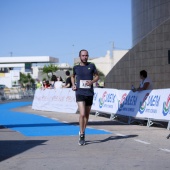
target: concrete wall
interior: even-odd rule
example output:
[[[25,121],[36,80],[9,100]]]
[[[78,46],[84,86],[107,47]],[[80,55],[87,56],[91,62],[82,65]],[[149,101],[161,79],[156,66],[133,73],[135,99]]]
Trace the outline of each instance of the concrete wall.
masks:
[[[123,57],[113,68],[107,76],[105,80],[105,86],[109,88],[130,89],[133,83],[138,88],[140,80],[139,76],[139,72],[144,69],[148,72],[148,76],[152,79],[153,83],[155,89],[166,88],[170,88],[170,64],[168,64],[168,52],[170,49],[170,0],[132,0],[132,22],[133,48],[125,55]]]
[[[105,87],[110,88],[125,89],[129,89],[131,88],[131,84],[134,84],[136,87],[139,86],[139,80],[140,82],[139,74],[140,70],[144,69],[148,72],[148,76],[152,79],[154,87],[154,89],[169,88],[170,86],[170,64],[168,64],[168,50],[170,50],[170,19],[166,21],[165,21],[146,36],[137,44],[126,54],[124,56],[114,67],[107,76],[105,80]]]
[[[132,30],[133,42],[133,46],[137,44],[139,42],[148,34],[157,27],[170,17],[170,0],[133,0],[131,1],[132,11]]]

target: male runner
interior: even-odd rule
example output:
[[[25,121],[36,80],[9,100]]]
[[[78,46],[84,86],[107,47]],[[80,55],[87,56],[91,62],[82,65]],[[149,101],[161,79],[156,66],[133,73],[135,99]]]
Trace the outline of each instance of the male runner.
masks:
[[[73,74],[71,78],[72,82],[72,89],[75,91],[76,95],[76,101],[78,105],[79,111],[80,112],[79,119],[80,130],[79,135],[79,140],[78,144],[81,145],[85,145],[85,132],[86,126],[88,122],[90,112],[93,101],[93,97],[94,93],[93,84],[94,83],[97,81],[98,81],[99,77],[97,70],[94,64],[87,61],[89,56],[88,51],[83,49],[79,52],[80,62],[80,63],[74,66],[73,69]]]

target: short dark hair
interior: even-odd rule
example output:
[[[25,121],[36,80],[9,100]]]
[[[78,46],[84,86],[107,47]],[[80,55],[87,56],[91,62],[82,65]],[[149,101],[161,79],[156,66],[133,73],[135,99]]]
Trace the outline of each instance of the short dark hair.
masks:
[[[68,76],[70,75],[70,72],[68,70],[64,73]]]
[[[140,71],[140,75],[144,77],[145,79],[147,76],[147,72],[145,70],[141,70],[143,71]]]
[[[56,75],[53,75],[51,79],[51,81],[57,81],[57,79]]]
[[[88,51],[84,49],[83,49],[79,51],[79,58],[81,56],[81,52],[84,51],[86,51],[88,54],[89,55]]]

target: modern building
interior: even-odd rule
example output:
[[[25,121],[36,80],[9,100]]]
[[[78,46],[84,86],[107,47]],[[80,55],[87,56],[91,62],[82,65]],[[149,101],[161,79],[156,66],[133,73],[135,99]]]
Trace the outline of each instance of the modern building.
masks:
[[[139,72],[144,69],[148,72],[148,76],[153,80],[154,89],[170,88],[170,25],[170,0],[131,0],[132,12],[132,33],[133,37],[132,39],[133,43],[133,47],[122,57],[112,69],[106,77],[105,82],[105,87],[109,88],[126,89],[130,89],[133,83],[138,88],[140,79]]]
[[[0,57],[0,84],[3,84],[10,88],[11,88],[15,81],[15,84],[20,78],[20,72],[25,73],[30,73],[33,78],[35,79],[37,78],[36,75],[35,71],[32,66],[35,65],[47,63],[58,63],[58,59],[53,57],[47,56],[28,56],[16,57],[13,56],[9,57]]]

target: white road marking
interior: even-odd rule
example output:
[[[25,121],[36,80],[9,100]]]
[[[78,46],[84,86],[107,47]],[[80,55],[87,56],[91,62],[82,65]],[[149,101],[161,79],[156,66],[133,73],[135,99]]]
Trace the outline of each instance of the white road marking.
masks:
[[[138,142],[145,144],[151,144],[147,142],[142,140],[134,139],[137,143]]]
[[[56,118],[51,118],[54,120],[59,120]]]
[[[170,152],[170,150],[168,149],[158,148],[161,150],[166,152]]]
[[[103,131],[107,131],[104,129],[99,129],[99,130]]]
[[[43,115],[42,115],[42,117],[48,117]]]
[[[89,122],[100,122],[100,120],[96,120],[90,119]]]
[[[117,136],[121,136],[125,137],[129,135],[125,135],[118,133],[116,133]]]
[[[108,130],[103,130],[106,132],[112,133],[112,132]]]
[[[61,121],[64,123],[69,123],[66,121]]]

